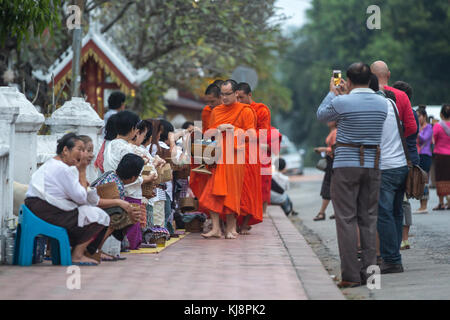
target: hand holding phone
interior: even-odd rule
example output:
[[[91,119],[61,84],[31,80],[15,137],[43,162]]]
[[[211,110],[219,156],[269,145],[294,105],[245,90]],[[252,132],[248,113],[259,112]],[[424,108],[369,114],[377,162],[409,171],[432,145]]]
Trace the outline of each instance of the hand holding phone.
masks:
[[[342,76],[342,74],[341,70],[333,70],[333,76],[334,84],[336,87],[340,85]]]

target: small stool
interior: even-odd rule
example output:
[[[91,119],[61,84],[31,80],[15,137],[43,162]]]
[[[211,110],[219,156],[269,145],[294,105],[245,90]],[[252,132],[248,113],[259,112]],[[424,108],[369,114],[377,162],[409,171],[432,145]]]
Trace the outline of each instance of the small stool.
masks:
[[[67,266],[72,265],[70,245],[67,231],[63,228],[48,223],[34,215],[28,207],[24,203],[21,207],[19,214],[19,223],[15,240],[14,261],[14,265],[29,266],[32,264],[32,259],[34,248],[34,240],[37,235],[42,235],[46,236],[50,239],[52,262],[53,265],[63,265]]]

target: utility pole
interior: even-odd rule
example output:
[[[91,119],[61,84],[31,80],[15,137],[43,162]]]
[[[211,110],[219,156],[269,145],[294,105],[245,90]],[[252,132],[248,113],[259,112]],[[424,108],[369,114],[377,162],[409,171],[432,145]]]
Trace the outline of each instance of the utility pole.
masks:
[[[72,70],[72,86],[71,84],[72,97],[80,97],[80,83],[81,79],[80,72],[80,66],[82,34],[81,21],[84,8],[84,0],[77,0],[76,5],[79,9],[76,10],[77,14],[79,14],[78,21],[79,22],[76,26],[73,31],[73,40],[72,47],[73,51]]]

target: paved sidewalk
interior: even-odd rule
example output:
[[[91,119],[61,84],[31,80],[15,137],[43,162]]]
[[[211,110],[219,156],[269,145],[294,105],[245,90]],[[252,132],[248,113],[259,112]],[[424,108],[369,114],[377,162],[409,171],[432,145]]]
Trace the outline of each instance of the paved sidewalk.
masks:
[[[242,236],[235,240],[215,239],[204,240],[199,233],[190,234],[158,254],[128,254],[125,261],[105,262],[95,267],[81,267],[81,290],[69,290],[66,286],[67,279],[72,275],[66,273],[67,267],[53,266],[48,262],[30,267],[0,266],[0,299],[153,299],[176,300],[180,299],[205,300],[217,299],[230,300],[263,300],[344,299],[341,293],[334,284],[316,256],[301,235],[278,207],[269,207],[269,213],[262,224],[256,225],[252,230],[252,235]]]

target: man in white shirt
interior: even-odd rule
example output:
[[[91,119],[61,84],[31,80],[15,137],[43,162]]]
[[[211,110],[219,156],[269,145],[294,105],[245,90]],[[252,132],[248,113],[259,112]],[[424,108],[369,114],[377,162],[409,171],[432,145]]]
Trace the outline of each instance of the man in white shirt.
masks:
[[[399,131],[395,112],[398,112],[394,102],[395,96],[390,91],[385,91],[387,98],[388,110],[386,119],[383,128],[381,147],[380,167],[381,171],[381,180],[378,210],[377,230],[379,235],[381,256],[383,260],[380,265],[381,274],[403,272],[400,250],[400,245],[402,240],[403,220],[403,210],[402,205],[405,189],[408,170],[407,163]]]

